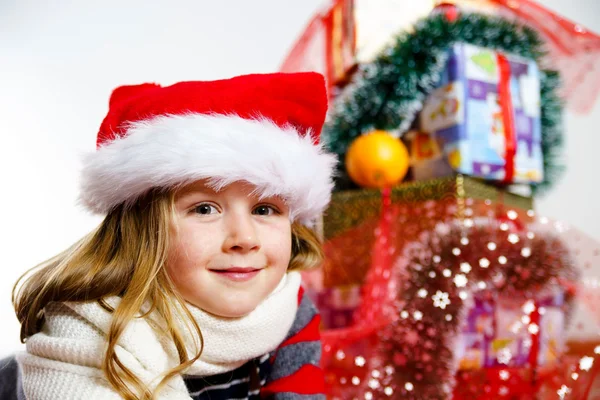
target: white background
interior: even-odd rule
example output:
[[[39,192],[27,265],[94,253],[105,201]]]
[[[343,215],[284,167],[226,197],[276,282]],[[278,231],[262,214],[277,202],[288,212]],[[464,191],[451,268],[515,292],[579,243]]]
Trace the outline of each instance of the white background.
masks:
[[[127,83],[154,82],[168,84],[183,80],[205,80],[223,78],[245,73],[276,71],[287,51],[308,20],[324,3],[320,0],[203,0],[141,1],[109,0],[90,2],[61,0],[53,2],[25,0],[5,0],[0,3],[0,165],[2,192],[0,198],[0,246],[2,257],[0,268],[0,357],[19,349],[18,326],[10,301],[12,284],[25,270],[61,251],[94,227],[100,220],[87,214],[75,205],[80,154],[94,149],[95,133],[107,109],[108,97],[112,88]],[[567,115],[567,139],[568,173],[550,195],[538,203],[538,212],[568,222],[600,241],[600,213],[597,171],[600,146],[600,101],[588,116]],[[596,32],[600,32],[600,3],[596,0],[546,0],[540,2]]]

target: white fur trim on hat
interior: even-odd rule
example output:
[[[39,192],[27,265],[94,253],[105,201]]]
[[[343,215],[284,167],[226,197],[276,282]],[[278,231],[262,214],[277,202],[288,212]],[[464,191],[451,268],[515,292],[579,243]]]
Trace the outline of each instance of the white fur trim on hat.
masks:
[[[84,159],[81,187],[81,201],[91,211],[103,214],[122,203],[130,204],[152,188],[169,188],[207,178],[209,183],[216,191],[236,181],[246,181],[256,186],[261,196],[278,195],[285,199],[290,209],[290,218],[309,225],[326,207],[330,200],[333,187],[332,176],[336,161],[335,156],[324,151],[321,145],[315,145],[309,134],[301,135],[292,126],[282,128],[266,118],[245,119],[235,115],[222,115],[188,114],[184,115],[166,115],[131,124],[125,135],[101,147]]]

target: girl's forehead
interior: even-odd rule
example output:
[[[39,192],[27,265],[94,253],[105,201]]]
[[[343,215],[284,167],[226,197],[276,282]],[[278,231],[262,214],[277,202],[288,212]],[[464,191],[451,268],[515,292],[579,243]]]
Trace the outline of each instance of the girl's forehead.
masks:
[[[208,180],[198,180],[182,187],[176,191],[176,198],[186,197],[197,194],[202,195],[239,195],[249,197],[254,197],[259,198],[264,197],[257,186],[247,181],[235,181],[223,187],[218,190],[213,187]],[[284,200],[281,196],[274,195],[268,197]]]

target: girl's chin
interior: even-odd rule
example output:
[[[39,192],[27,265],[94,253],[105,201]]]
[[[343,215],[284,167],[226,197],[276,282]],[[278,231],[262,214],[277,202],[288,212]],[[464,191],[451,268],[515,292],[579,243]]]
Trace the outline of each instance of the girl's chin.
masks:
[[[239,318],[249,315],[258,305],[258,303],[254,304],[255,302],[250,299],[237,299],[232,301],[222,298],[220,304],[203,304],[203,302],[195,301],[187,301],[192,305],[214,316],[222,318]]]
[[[249,308],[246,306],[244,307],[235,308],[233,307],[229,307],[225,309],[221,308],[212,312],[204,310],[218,317],[223,318],[228,318],[232,319],[245,317],[252,312],[255,308]]]

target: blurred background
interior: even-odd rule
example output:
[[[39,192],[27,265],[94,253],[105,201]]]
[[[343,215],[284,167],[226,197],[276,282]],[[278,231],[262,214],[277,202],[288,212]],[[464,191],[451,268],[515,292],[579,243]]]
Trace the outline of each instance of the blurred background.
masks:
[[[322,0],[186,1],[113,1],[94,2],[58,1],[50,5],[46,2],[6,0],[0,3],[0,129],[2,136],[0,163],[2,193],[0,197],[2,266],[0,284],[0,319],[4,324],[0,334],[0,358],[21,349],[18,326],[10,301],[11,289],[17,278],[29,268],[63,250],[95,226],[100,220],[85,213],[76,203],[79,163],[82,154],[94,150],[96,132],[107,110],[108,98],[112,89],[121,84],[154,82],[166,85],[183,80],[210,80],[248,73],[277,71],[288,52],[312,16],[328,4]],[[600,241],[600,191],[595,174],[600,146],[600,102],[596,101],[587,114],[566,112],[565,124],[567,172],[551,191],[536,201],[537,213],[572,225],[596,241]],[[595,32],[600,32],[600,3],[595,0],[539,0],[540,4]]]

